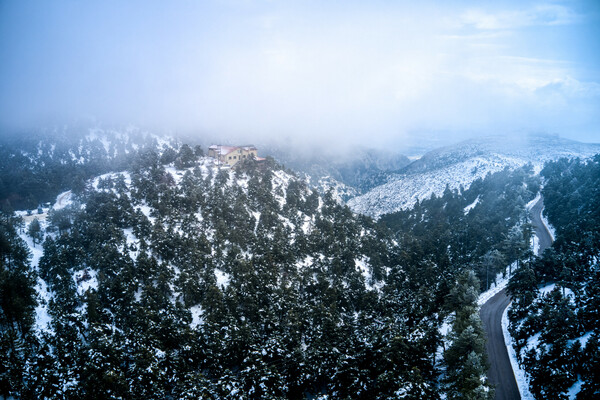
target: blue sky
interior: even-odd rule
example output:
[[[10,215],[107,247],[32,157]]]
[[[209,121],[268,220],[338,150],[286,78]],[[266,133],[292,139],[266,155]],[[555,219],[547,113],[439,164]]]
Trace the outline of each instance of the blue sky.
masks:
[[[239,0],[207,1],[0,1],[0,7],[0,124],[10,129],[93,117],[104,123],[134,124],[212,136],[238,137],[254,140],[272,137],[325,142],[347,142],[382,146],[416,142],[424,135],[457,139],[486,134],[547,132],[585,141],[600,141],[600,1],[292,1],[288,2]]]

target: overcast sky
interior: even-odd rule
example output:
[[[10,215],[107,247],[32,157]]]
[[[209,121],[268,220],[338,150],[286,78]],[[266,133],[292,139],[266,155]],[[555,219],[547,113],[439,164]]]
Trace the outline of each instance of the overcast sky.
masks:
[[[500,133],[550,132],[581,140],[600,142],[600,1],[306,1],[46,1],[0,0],[0,124],[12,128],[92,117],[103,123],[135,124],[207,135],[263,140],[267,136],[394,146],[431,133],[459,138]]]

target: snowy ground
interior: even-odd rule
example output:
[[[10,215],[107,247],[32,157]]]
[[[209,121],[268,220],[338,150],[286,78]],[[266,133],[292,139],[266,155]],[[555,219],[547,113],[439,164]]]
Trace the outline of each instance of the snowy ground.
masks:
[[[528,211],[532,209],[534,205],[538,202],[541,197],[541,192],[538,192],[537,196],[532,200],[528,203],[527,202],[526,208]]]
[[[529,389],[529,381],[524,370],[520,366],[517,361],[516,353],[512,345],[512,338],[508,330],[509,321],[508,320],[508,311],[512,305],[510,303],[504,311],[502,319],[502,326],[503,334],[509,357],[522,400],[535,400]],[[531,242],[532,251],[537,255],[539,250],[539,240],[535,234],[533,234]],[[538,202],[542,194],[538,192],[538,195],[526,205],[526,209],[529,210]],[[505,282],[505,286],[509,282]]]
[[[503,313],[502,324],[503,334],[509,357],[522,400],[535,400],[529,389],[529,380],[526,374],[517,361],[517,356],[512,344],[512,338],[508,330],[509,323],[507,314],[511,306],[510,303]],[[539,240],[534,233],[531,244],[533,252],[537,255],[539,251]],[[569,399],[575,399],[576,394],[579,390],[581,384],[579,380],[569,392]],[[542,214],[542,220],[550,233],[552,239],[554,242],[554,230],[549,224]],[[539,192],[536,197],[526,205],[528,211],[537,203],[541,195]],[[531,338],[526,347],[537,347],[538,334]],[[548,293],[556,286],[552,284],[539,289],[541,294]]]
[[[515,351],[512,345],[512,339],[508,331],[508,327],[509,323],[507,314],[510,307],[510,304],[504,311],[502,319],[502,325],[503,333],[509,357],[522,400],[535,400],[529,389],[529,381],[524,370],[523,371],[518,363]]]
[[[364,194],[351,199],[346,203],[354,212],[368,215],[377,218],[383,214],[410,208],[419,200],[427,199],[433,194],[440,196],[448,186],[452,189],[458,189],[461,185],[464,189],[468,189],[471,183],[477,179],[483,179],[489,173],[499,172],[505,168],[515,169],[526,164],[529,160],[498,154],[475,157],[448,166],[443,168],[425,172],[406,175],[399,174],[391,177],[387,183],[376,187]]]
[[[61,209],[72,203],[72,193],[71,191],[67,191],[62,193],[57,196],[57,199],[55,203],[52,208],[55,210]]]
[[[539,246],[540,246],[538,237],[536,236],[538,235],[533,234],[531,238],[531,247],[533,250],[534,255],[538,256],[539,254]]]
[[[529,390],[529,381],[528,381],[524,371],[518,366],[516,355],[511,342],[512,339],[508,331],[508,319],[507,314],[510,304],[503,313],[502,324],[503,334],[509,357],[522,400],[534,400],[534,399]],[[496,283],[491,286],[489,290],[480,294],[478,301],[478,305],[482,305],[507,286],[509,279],[508,271],[506,271],[506,275],[499,273],[496,278]],[[516,268],[516,262],[512,266],[512,271],[514,272]]]
[[[556,240],[555,239],[555,229],[549,222],[543,212],[543,208],[541,214],[541,218],[543,222],[546,226],[550,234],[552,241]]]
[[[491,298],[502,290],[507,286],[509,280],[508,271],[508,266],[504,273],[499,273],[496,277],[495,283],[491,284],[489,289],[485,292],[481,293],[478,299],[478,305],[480,306],[484,304]],[[516,268],[516,262],[511,265],[512,272],[514,272]]]
[[[40,214],[34,214],[31,216],[26,216],[26,211],[17,211],[16,214],[21,215],[25,214],[24,218],[25,222],[25,226],[23,230],[19,231],[19,236],[27,245],[31,253],[31,265],[33,269],[37,270],[39,261],[43,254],[43,248],[41,243],[34,244],[32,239],[27,233],[27,227],[33,218],[37,218],[43,233],[47,226],[46,218],[47,214],[47,210]],[[35,289],[38,295],[38,304],[35,309],[35,324],[38,330],[48,330],[51,319],[48,313],[47,305],[51,297],[46,284],[45,281],[38,277]]]
[[[23,217],[25,224],[24,228],[19,233],[20,238],[24,240],[28,247],[31,253],[31,265],[34,270],[37,270],[39,262],[43,254],[42,240],[38,243],[34,244],[32,239],[27,232],[27,228],[33,219],[37,219],[40,224],[41,231],[45,232],[48,225],[47,217],[50,210],[58,210],[72,204],[73,200],[71,191],[67,191],[59,194],[54,204],[50,207],[41,207],[41,213],[34,211],[29,216],[27,211],[16,211],[15,214]],[[48,313],[48,304],[53,294],[49,292],[45,281],[38,277],[35,289],[38,297],[38,304],[35,309],[35,325],[38,332],[50,330],[50,326],[51,318]],[[76,282],[78,286],[88,284],[87,282]],[[93,282],[88,283],[93,285]]]
[[[464,214],[467,215],[478,203],[480,199],[480,196],[478,196],[473,203],[470,204],[463,209]]]

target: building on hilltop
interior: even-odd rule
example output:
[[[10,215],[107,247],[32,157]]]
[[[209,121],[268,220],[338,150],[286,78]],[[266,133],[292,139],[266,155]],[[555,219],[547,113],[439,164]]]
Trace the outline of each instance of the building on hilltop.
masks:
[[[208,150],[208,156],[217,160],[222,165],[228,165],[232,167],[238,163],[238,162],[248,158],[253,158],[259,161],[265,160],[257,156],[257,149],[254,145],[234,146],[215,145],[211,145]]]

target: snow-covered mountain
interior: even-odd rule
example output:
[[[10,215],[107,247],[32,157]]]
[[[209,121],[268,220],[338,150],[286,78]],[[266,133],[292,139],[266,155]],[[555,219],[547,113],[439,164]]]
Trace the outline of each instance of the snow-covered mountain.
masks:
[[[0,269],[0,289],[25,282],[26,318],[31,329],[19,331],[34,344],[19,354],[20,360],[32,360],[24,383],[3,393],[41,392],[31,398],[81,398],[91,392],[95,398],[119,397],[124,398],[186,398],[240,398],[237,394],[256,394],[245,398],[268,398],[267,392],[277,393],[278,398],[295,398],[295,394],[335,393],[327,398],[349,398],[357,389],[347,386],[343,373],[350,359],[352,370],[367,369],[358,385],[376,393],[403,393],[420,384],[424,393],[436,393],[431,332],[437,332],[437,314],[409,320],[413,306],[430,300],[430,291],[401,297],[395,291],[409,292],[409,278],[395,258],[399,244],[369,219],[356,216],[329,195],[322,197],[302,180],[268,160],[259,164],[248,160],[234,169],[217,166],[211,158],[199,156],[180,168],[177,161],[162,164],[157,154],[118,173],[106,173],[86,181],[86,191],[61,193],[52,208],[0,219],[0,240],[8,231],[15,246],[1,246],[21,255],[23,272],[15,279]],[[382,357],[363,365],[365,347],[380,355],[390,348],[387,338],[403,337],[404,352],[422,355],[396,361]],[[370,375],[383,375],[390,363],[397,379],[380,389]],[[414,382],[412,370],[429,371],[426,383]],[[10,347],[4,335],[0,354],[7,354]],[[12,321],[1,318],[0,333]],[[22,371],[25,361],[8,371]],[[115,389],[112,376],[118,376],[119,386]],[[29,251],[33,256],[30,264],[26,261]],[[2,314],[8,308],[2,300]],[[2,257],[0,267],[8,265]]]
[[[161,135],[131,126],[113,128],[78,126],[64,126],[56,128],[43,128],[12,133],[0,137],[0,203],[9,208],[24,209],[32,209],[43,203],[49,202],[61,192],[72,189],[82,189],[87,179],[107,172],[123,170],[135,160],[142,161],[144,152],[153,151],[170,163],[176,158],[180,144],[177,139],[167,135]]]
[[[84,172],[70,187],[66,177],[43,193],[56,199],[55,204],[3,215],[0,221],[3,257],[0,285],[4,295],[1,313],[12,317],[0,320],[0,332],[22,323],[18,336],[5,334],[0,355],[22,343],[33,343],[16,355],[18,362],[4,368],[25,378],[2,393],[0,398],[16,398],[43,397],[236,398],[250,392],[249,398],[265,398],[272,392],[279,398],[292,398],[299,392],[310,398],[398,398],[410,393],[419,398],[446,399],[465,378],[452,373],[468,361],[481,366],[484,334],[476,321],[475,298],[462,302],[482,287],[488,266],[463,273],[463,266],[483,266],[486,255],[495,254],[510,264],[519,257],[517,250],[530,241],[522,227],[526,203],[538,190],[540,180],[528,171],[493,175],[464,192],[448,191],[441,200],[424,202],[410,212],[386,216],[379,223],[350,211],[338,196],[351,196],[351,188],[330,177],[314,180],[291,172],[268,157],[262,164],[247,160],[235,168],[219,167],[197,147],[150,138],[152,143],[135,146],[130,136],[98,130],[82,132],[83,140],[65,146],[66,167]],[[497,168],[522,165],[527,157],[485,149],[488,144],[443,149],[398,172],[394,176],[429,176],[431,181],[467,176],[460,167],[475,175]],[[11,168],[22,171],[32,162],[59,164],[60,147],[35,140]],[[393,162],[355,151],[345,165],[364,165],[354,176],[360,178],[392,173]],[[478,392],[490,390],[483,368],[467,372],[471,381],[481,382]],[[441,322],[450,314],[468,318],[455,320],[445,339],[439,336]],[[330,158],[325,166],[341,172],[340,164]],[[88,168],[89,156],[98,154],[101,162]],[[479,346],[465,358],[457,349]],[[437,353],[443,339],[449,352]],[[87,143],[98,151],[88,154]],[[413,185],[412,192],[428,188]]]
[[[531,135],[520,138],[510,138],[497,136],[474,139],[431,151],[394,174],[390,174],[387,181],[363,194],[349,200],[348,204],[353,211],[375,217],[411,207],[419,200],[429,198],[432,194],[441,195],[447,186],[452,189],[461,187],[466,188],[475,180],[505,168],[514,169],[530,163],[537,173],[541,170],[545,162],[562,158],[588,158],[600,152],[600,144],[589,144],[547,135]]]

